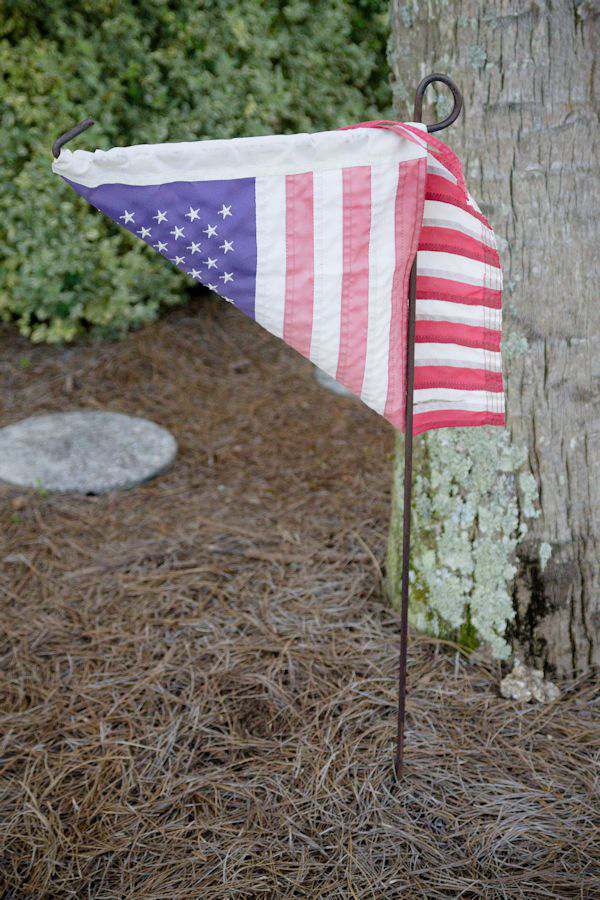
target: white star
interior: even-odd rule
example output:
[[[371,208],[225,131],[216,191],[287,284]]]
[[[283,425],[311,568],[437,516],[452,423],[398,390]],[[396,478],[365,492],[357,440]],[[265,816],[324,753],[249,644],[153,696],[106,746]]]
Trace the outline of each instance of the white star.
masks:
[[[175,265],[181,265],[185,262],[185,258],[176,255],[176,257],[170,261],[173,261]]]
[[[224,274],[218,277],[226,283],[230,281],[233,281],[234,278],[233,273],[224,272]]]
[[[233,242],[231,241],[224,240],[224,243],[219,247],[224,251],[225,255],[228,252],[233,250]]]
[[[145,238],[151,235],[151,229],[143,226],[136,232],[142,237],[140,238]]]
[[[230,298],[225,297],[221,297],[227,302],[233,304],[234,302],[234,300]]]
[[[205,230],[204,228],[204,232],[209,238],[217,234],[217,230],[215,226],[209,224]]]
[[[199,270],[193,269],[192,269],[190,274],[191,274],[192,277],[198,279],[201,277],[201,273]]]
[[[199,218],[199,209],[193,209],[190,205],[189,212],[184,215],[189,218],[191,223],[192,222]]]
[[[209,283],[207,286],[209,289],[215,292],[218,292],[219,288],[217,285]]]
[[[204,261],[204,265],[206,265],[209,269],[212,268],[216,268],[216,259],[213,259],[209,257],[208,259]]]
[[[184,237],[184,231],[183,227],[175,226],[174,225],[174,229],[169,232],[172,236],[173,234],[176,241],[180,238],[178,237]]]
[[[163,242],[159,241],[157,243],[152,246],[157,249],[160,252],[165,252],[167,249],[167,244]]]
[[[200,244],[192,241],[191,245],[189,245],[186,249],[190,250],[193,254],[200,252],[201,245]]]
[[[159,209],[158,208],[157,213],[153,218],[157,221],[157,225],[164,221],[168,221],[166,214],[166,211],[164,212]]]
[[[231,206],[226,206],[223,204],[221,209],[218,214],[222,216],[224,220],[227,216],[232,216],[231,210]]]
[[[124,220],[124,224],[127,224],[129,222],[134,222],[134,213],[132,213],[125,209],[124,214],[119,217],[120,219]]]

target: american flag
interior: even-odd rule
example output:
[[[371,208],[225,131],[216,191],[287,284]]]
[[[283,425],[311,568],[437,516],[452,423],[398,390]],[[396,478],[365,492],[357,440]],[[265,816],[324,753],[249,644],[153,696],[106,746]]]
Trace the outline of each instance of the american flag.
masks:
[[[460,162],[452,150],[416,124],[379,121],[325,133],[137,146],[92,152],[63,150],[52,166],[80,195],[200,283],[205,285],[301,353],[401,430],[404,424],[408,280],[411,266],[417,253],[417,277],[414,434],[438,427],[504,423],[504,399],[501,368],[501,274],[494,233],[466,188]]]

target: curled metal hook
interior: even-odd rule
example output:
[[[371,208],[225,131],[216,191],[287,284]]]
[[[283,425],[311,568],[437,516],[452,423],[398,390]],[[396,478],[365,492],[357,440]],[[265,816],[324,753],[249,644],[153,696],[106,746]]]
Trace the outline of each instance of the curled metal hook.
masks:
[[[427,88],[431,83],[440,82],[448,86],[453,95],[454,105],[450,114],[440,122],[427,126],[427,131],[431,133],[443,130],[452,124],[459,117],[463,104],[463,99],[459,89],[449,76],[439,73],[432,73],[424,78],[417,87],[415,95],[414,112],[413,120],[419,123],[422,119],[422,111],[423,99]],[[95,124],[94,119],[86,118],[69,130],[58,137],[52,145],[52,153],[55,159],[59,157],[61,149],[65,144],[79,135]]]
[[[450,77],[444,74],[436,73],[432,73],[424,78],[418,86],[415,93],[414,114],[414,122],[422,122],[422,110],[423,100],[427,87],[434,82],[440,82],[446,85],[451,90],[454,100],[454,105],[452,110],[449,115],[440,122],[427,126],[427,131],[431,133],[443,130],[452,124],[459,116],[463,106],[463,100],[462,95],[457,86]]]
[[[90,118],[86,118],[69,130],[58,137],[54,142],[52,146],[52,153],[54,158],[58,158],[62,147],[68,142],[95,124],[94,120]]]

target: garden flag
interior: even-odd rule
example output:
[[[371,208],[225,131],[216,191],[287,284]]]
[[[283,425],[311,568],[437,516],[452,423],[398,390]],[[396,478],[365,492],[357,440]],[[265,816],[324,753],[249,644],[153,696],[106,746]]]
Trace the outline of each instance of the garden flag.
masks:
[[[401,430],[404,424],[408,292],[410,268],[417,253],[417,287],[414,401],[414,434],[438,427],[505,423],[500,351],[502,279],[493,231],[466,189],[459,158],[421,125],[380,121],[324,133],[136,146],[93,152],[63,149],[52,168],[92,205],[137,236],[194,279],[210,288],[313,362]]]

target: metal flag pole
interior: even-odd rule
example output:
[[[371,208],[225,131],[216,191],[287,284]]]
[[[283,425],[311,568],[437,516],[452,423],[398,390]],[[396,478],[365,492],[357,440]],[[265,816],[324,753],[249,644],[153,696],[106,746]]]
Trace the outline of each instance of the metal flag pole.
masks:
[[[416,256],[411,268],[408,295],[405,426],[403,517],[402,569],[401,588],[401,639],[398,675],[398,705],[396,751],[394,766],[397,779],[401,774],[403,768],[406,702],[406,678],[408,631],[409,579],[413,447],[413,411],[415,332],[417,260]],[[454,106],[451,113],[439,123],[427,126],[427,132],[431,133],[442,130],[450,125],[459,117],[463,104],[462,95],[452,80],[444,74],[434,73],[424,78],[416,88],[413,121],[421,123],[423,98],[427,87],[434,82],[441,82],[448,86],[453,94]]]

